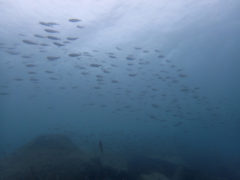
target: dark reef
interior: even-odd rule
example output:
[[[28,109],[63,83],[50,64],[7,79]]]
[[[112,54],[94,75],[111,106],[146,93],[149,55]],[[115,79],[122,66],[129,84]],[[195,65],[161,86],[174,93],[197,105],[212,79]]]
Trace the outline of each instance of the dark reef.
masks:
[[[197,172],[176,164],[171,163],[163,160],[150,158],[141,156],[128,158],[126,160],[126,169],[124,170],[104,164],[102,158],[96,155],[92,155],[83,151],[67,137],[63,135],[58,135],[44,135],[36,138],[19,149],[14,153],[1,160],[0,165],[0,179],[3,180],[209,180],[220,180],[220,178],[208,177]]]

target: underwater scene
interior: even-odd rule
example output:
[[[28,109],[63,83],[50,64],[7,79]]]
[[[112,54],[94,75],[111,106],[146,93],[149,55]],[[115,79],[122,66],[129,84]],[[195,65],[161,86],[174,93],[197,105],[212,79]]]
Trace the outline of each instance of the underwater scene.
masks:
[[[240,180],[240,1],[236,0],[77,0],[0,0],[0,180]]]

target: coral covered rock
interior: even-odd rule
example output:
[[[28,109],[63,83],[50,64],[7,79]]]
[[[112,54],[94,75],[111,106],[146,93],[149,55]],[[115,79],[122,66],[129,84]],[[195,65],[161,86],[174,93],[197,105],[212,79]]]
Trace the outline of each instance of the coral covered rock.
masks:
[[[5,180],[30,180],[53,179],[51,180],[60,179],[66,179],[70,180],[75,179],[104,179],[105,177],[109,177],[117,180],[119,176],[120,178],[122,173],[109,167],[103,166],[100,159],[92,157],[83,152],[67,137],[63,135],[45,135],[36,138],[32,141],[22,147],[14,154],[9,156],[3,160],[0,164],[0,177]]]

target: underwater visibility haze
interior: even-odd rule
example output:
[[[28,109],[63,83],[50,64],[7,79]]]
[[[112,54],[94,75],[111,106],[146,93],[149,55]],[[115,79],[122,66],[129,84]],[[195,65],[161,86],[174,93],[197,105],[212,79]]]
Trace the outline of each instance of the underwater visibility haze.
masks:
[[[40,0],[0,0],[0,180],[48,180],[78,179],[89,180],[235,180],[240,179],[240,31],[240,1],[236,0],[101,0]]]

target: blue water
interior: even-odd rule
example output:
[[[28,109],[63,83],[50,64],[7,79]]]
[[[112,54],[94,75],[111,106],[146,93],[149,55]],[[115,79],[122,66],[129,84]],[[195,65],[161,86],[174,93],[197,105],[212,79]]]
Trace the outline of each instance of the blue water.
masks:
[[[182,0],[169,1],[165,0],[102,0],[60,1],[9,0],[0,2],[0,159],[8,158],[21,147],[42,135],[60,134],[70,138],[81,150],[98,157],[102,150],[98,143],[101,142],[105,158],[125,162],[123,166],[136,157],[145,163],[142,173],[151,166],[145,162],[145,158],[158,159],[194,170],[213,178],[209,179],[240,179],[240,145],[239,141],[240,117],[239,105],[240,97],[239,69],[240,29],[240,2],[236,0],[223,1],[217,0],[188,1]],[[165,179],[180,179],[180,177],[166,175]],[[5,170],[0,170],[0,174]]]

